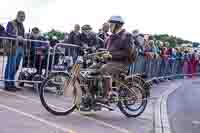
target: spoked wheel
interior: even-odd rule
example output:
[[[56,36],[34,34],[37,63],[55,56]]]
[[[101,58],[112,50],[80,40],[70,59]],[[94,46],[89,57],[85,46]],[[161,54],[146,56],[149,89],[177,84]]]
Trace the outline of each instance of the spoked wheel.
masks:
[[[138,76],[130,76],[129,75],[128,80],[133,80],[130,82],[135,82],[135,83],[140,85],[141,87],[145,89],[146,94],[149,98],[150,94],[150,89],[151,87],[150,86],[142,77]]]
[[[139,85],[132,83],[134,82],[129,82],[124,86],[120,86],[120,93],[119,91],[120,99],[121,99],[118,104],[118,106],[121,112],[128,117],[137,117],[141,115],[144,111],[147,105],[147,96],[145,90]]]
[[[42,104],[45,108],[46,110],[55,115],[66,115],[72,112],[76,109],[76,106],[75,101],[77,96],[75,91],[73,88],[73,93],[70,93],[70,95],[64,95],[64,82],[70,79],[69,75],[65,73],[56,73],[52,74],[46,79],[42,82],[40,90],[40,97]]]

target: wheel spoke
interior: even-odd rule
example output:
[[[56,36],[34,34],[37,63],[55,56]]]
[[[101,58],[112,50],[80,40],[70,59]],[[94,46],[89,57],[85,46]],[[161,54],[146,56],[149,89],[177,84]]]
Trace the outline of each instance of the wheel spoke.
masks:
[[[57,115],[65,114],[75,108],[75,104],[74,102],[76,97],[74,92],[72,95],[65,96],[64,93],[64,82],[69,79],[68,75],[64,74],[54,74],[54,75],[45,80],[42,84],[42,88],[40,96],[42,103],[44,106],[48,111]]]

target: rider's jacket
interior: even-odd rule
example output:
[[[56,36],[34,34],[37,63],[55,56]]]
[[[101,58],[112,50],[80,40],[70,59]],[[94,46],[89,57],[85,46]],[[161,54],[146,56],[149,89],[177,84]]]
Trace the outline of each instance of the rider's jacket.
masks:
[[[120,62],[126,64],[130,64],[129,58],[130,56],[130,52],[132,48],[133,50],[134,45],[134,41],[132,35],[124,30],[122,30],[122,31],[116,34],[112,34],[106,41],[105,43],[105,47],[111,52],[112,56],[112,61],[115,61]]]

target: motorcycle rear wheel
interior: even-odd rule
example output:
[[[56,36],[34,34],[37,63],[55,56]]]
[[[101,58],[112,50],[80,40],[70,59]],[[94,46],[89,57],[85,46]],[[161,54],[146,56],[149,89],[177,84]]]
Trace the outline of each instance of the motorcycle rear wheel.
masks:
[[[118,107],[123,114],[128,117],[133,117],[135,118],[139,116],[144,112],[147,105],[147,96],[145,91],[140,85],[134,84],[132,85],[131,86],[131,87],[127,89],[128,88],[121,88],[120,91],[121,91],[120,94],[120,98],[124,99],[123,98],[125,97],[126,99],[128,94],[132,99],[133,97],[133,100],[132,101],[128,100],[120,100],[118,103]],[[139,106],[133,107],[138,104],[139,102]],[[132,103],[129,103],[130,102]]]

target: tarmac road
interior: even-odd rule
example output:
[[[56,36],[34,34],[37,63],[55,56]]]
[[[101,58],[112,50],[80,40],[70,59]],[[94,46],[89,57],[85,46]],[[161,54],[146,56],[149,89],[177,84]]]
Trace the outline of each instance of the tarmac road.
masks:
[[[173,93],[168,97],[168,117],[170,122],[170,126],[172,131],[172,133],[200,133],[200,79],[195,79],[197,80],[184,80],[186,81],[182,82],[182,86],[179,88]]]
[[[148,107],[143,115],[137,118],[127,118],[122,114],[118,111],[111,112],[107,111],[98,112],[87,116],[82,115],[77,112],[71,114],[67,116],[55,116],[46,111],[42,105],[37,94],[32,92],[27,89],[16,93],[12,93],[3,91],[0,91],[0,116],[1,120],[0,129],[0,133],[43,133],[90,133],[88,132],[95,133],[101,133],[103,132],[108,133],[139,133],[148,133],[152,132],[153,126],[153,115],[151,103],[149,103]]]

